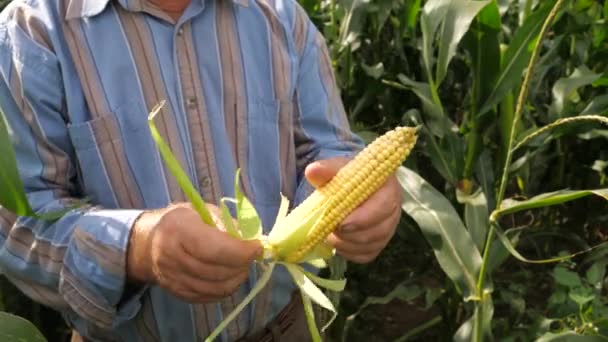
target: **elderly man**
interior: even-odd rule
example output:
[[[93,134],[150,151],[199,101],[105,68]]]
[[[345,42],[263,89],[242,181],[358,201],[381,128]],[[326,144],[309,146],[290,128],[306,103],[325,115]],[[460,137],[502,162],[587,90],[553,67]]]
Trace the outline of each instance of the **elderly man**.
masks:
[[[327,182],[362,143],[350,132],[323,38],[295,0],[14,0],[0,17],[0,102],[15,135],[14,145],[22,178],[32,206],[40,213],[68,208],[74,201],[86,199],[92,206],[71,210],[55,222],[43,222],[0,211],[0,265],[3,273],[30,297],[61,312],[79,340],[190,341],[203,339],[246,294],[258,276],[253,261],[261,252],[260,243],[238,241],[203,224],[162,162],[147,128],[147,111],[164,99],[168,103],[157,118],[158,128],[207,202],[216,203],[224,196],[233,196],[233,176],[240,167],[244,190],[261,215],[265,227],[271,227],[280,202],[280,192],[297,204],[315,187]],[[301,304],[292,299],[295,288],[286,273],[277,272],[268,289],[222,334],[222,340],[307,340]],[[352,262],[364,263],[373,260],[391,239],[399,218],[400,190],[393,178],[383,188],[347,218],[339,231],[329,238],[339,254]]]

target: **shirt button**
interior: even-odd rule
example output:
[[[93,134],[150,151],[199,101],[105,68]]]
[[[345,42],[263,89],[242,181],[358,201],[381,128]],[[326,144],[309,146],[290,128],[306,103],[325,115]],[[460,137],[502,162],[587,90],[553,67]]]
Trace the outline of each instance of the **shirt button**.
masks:
[[[197,105],[197,101],[196,97],[191,97],[187,99],[186,103],[188,108],[191,109],[195,109]]]
[[[209,177],[205,176],[206,177],[202,177],[201,181],[201,185],[204,187],[208,187],[210,185],[211,181],[211,179]]]
[[[178,36],[182,36],[183,34],[183,28],[179,28],[181,29],[178,29],[177,34]]]

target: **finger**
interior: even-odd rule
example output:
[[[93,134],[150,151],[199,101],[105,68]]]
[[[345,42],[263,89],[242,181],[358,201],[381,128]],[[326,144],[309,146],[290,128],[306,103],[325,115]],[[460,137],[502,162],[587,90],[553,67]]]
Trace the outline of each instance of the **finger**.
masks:
[[[335,175],[348,161],[348,159],[343,157],[337,157],[328,159],[316,161],[308,165],[305,170],[305,176],[309,183],[316,188],[322,186],[331,180]]]
[[[373,225],[367,226],[359,226],[353,225],[345,227],[347,229],[339,229],[334,232],[336,236],[343,240],[362,244],[369,243],[376,241],[381,241],[390,239],[394,234],[401,217],[400,211],[393,214],[383,221]]]
[[[400,216],[401,193],[397,185],[390,179],[383,186],[346,217],[342,223],[340,229],[342,231],[356,230],[356,227],[366,227],[373,226],[385,220],[390,217],[396,216]]]
[[[242,272],[248,272],[248,266],[238,267],[227,267],[227,266],[211,264],[203,262],[191,255],[184,249],[176,252],[176,256],[180,261],[178,266],[178,269],[194,277],[214,282],[220,282],[231,278]]]
[[[389,226],[389,222],[384,222],[374,226],[357,228],[356,230],[344,232],[340,231],[335,232],[334,234],[339,240],[356,244],[364,245],[386,240],[391,234],[392,230]]]
[[[182,290],[182,292],[194,293],[196,298],[214,300],[224,298],[235,292],[239,287],[248,277],[248,272],[242,272],[234,277],[222,282],[216,282],[202,279],[182,272],[174,281],[175,285],[174,286]]]
[[[244,241],[233,238],[224,232],[218,230],[204,225],[201,229],[205,229],[204,234],[199,233],[182,241],[185,250],[191,255],[202,262],[230,267],[235,267],[240,268],[249,265],[252,261],[261,256],[263,251],[261,242],[256,240],[248,241]]]

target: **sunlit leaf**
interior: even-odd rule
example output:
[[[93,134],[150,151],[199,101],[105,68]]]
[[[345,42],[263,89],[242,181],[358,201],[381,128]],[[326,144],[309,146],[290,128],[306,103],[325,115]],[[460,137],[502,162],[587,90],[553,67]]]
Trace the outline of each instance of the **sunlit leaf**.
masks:
[[[240,188],[239,182],[240,176],[240,170],[237,170],[235,177],[235,192],[237,211],[237,219],[242,238],[246,240],[257,239],[261,236],[262,228],[261,220],[255,208],[249,200],[245,197]]]
[[[494,212],[491,216],[495,219],[501,216],[515,213],[520,211],[557,205],[572,201],[592,195],[598,196],[608,200],[608,189],[598,189],[596,190],[564,190],[538,195],[530,199],[521,201],[512,199],[507,199],[503,201],[499,209]]]
[[[465,298],[473,297],[477,295],[476,287],[481,261],[480,253],[457,213],[449,201],[420,176],[408,169],[400,167],[397,172],[397,178],[404,191],[402,206],[403,210],[417,222],[427,240],[432,247],[439,263],[444,271],[461,290]]]
[[[154,123],[154,118],[160,111],[164,105],[165,101],[161,101],[151,112],[148,118],[148,123],[151,134],[159,150],[164,161],[172,175],[174,176],[182,190],[200,216],[203,222],[215,228],[215,224],[211,215],[205,203],[196,189],[192,184],[189,178],[172,152],[170,148],[163,139],[156,127]]]
[[[335,313],[335,309],[330,301],[324,293],[316,286],[314,282],[305,275],[304,270],[300,267],[296,265],[287,263],[280,263],[285,266],[300,289],[301,291],[309,297],[316,303],[326,309]]]
[[[283,257],[297,249],[300,245],[301,241],[305,241],[308,235],[318,223],[320,218],[324,213],[330,202],[328,201],[323,206],[316,209],[307,216],[302,218],[302,221],[295,222],[292,220],[287,221],[285,220],[281,221],[280,226],[275,225],[268,236],[268,241],[272,244],[280,246],[280,250],[277,251],[279,257]],[[313,259],[317,258],[317,254],[310,257]]]
[[[281,263],[285,266],[299,288],[303,295],[309,298],[314,302],[331,312],[332,316],[328,323],[320,330],[324,331],[334,321],[337,314],[336,310],[330,300],[315,284],[311,279],[307,277],[304,270],[299,266],[287,263]]]
[[[490,334],[491,321],[493,316],[494,310],[493,300],[488,295],[481,305],[477,305],[473,314],[469,319],[462,324],[455,334],[453,340],[455,342],[485,341]],[[480,333],[485,336],[479,337],[475,335],[479,332],[475,331],[475,323],[478,319],[483,324]]]
[[[322,340],[318,329],[316,325],[316,322],[311,300],[307,295],[301,292],[301,296],[303,303],[308,328],[313,342],[321,342]]]
[[[447,73],[448,65],[456,53],[456,50],[462,39],[467,32],[473,20],[484,7],[492,2],[488,0],[484,1],[452,0],[447,2],[448,9],[447,9],[439,31],[437,44],[439,48],[436,70],[435,83],[438,87],[441,84]],[[428,13],[425,11],[425,15],[433,15]],[[433,2],[429,1],[427,4]]]
[[[207,342],[213,342],[219,335],[239,314],[257,295],[266,285],[270,279],[274,269],[275,265],[274,263],[271,263],[258,280],[255,285],[241,303],[235,307],[233,311],[227,316],[224,319],[215,329],[205,340]]]
[[[479,188],[475,193],[468,195],[463,194],[461,191],[457,190],[457,200],[464,205],[465,226],[469,231],[474,242],[479,250],[482,250],[484,245],[489,227],[489,212],[485,195]]]
[[[305,275],[310,279],[317,285],[321,287],[329,290],[338,292],[343,291],[346,285],[346,279],[342,279],[336,280],[322,278],[315,275],[302,269]]]
[[[522,74],[528,63],[531,56],[530,44],[536,39],[541,29],[543,24],[553,5],[554,1],[543,1],[541,7],[535,11],[517,31],[511,41],[507,50],[501,67],[501,71],[487,100],[479,111],[479,115],[489,112],[495,106],[514,88],[522,82]]]
[[[589,85],[601,77],[601,74],[594,73],[585,66],[578,67],[580,68],[575,69],[573,73],[567,77],[559,79],[554,85],[552,90],[553,100],[551,108],[553,113],[558,117],[563,117],[566,104],[571,97],[571,94],[581,87]]]
[[[608,242],[601,243],[597,245],[574,253],[560,256],[537,260],[528,259],[520,254],[515,248],[509,239],[501,228],[497,223],[493,223],[497,235],[504,246],[509,252],[512,256],[521,261],[526,263],[537,264],[541,264],[554,263],[563,261],[571,259],[576,256],[590,252],[598,248],[608,245]]]

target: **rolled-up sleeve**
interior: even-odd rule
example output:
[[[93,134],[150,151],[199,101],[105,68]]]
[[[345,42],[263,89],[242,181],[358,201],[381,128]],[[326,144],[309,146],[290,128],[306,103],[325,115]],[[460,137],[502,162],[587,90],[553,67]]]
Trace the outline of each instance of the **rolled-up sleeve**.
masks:
[[[91,205],[68,210],[84,199],[77,175],[77,165],[68,132],[64,101],[65,97],[59,63],[43,32],[31,32],[39,25],[23,27],[8,9],[0,19],[0,105],[12,132],[11,138],[16,155],[19,171],[27,196],[34,211],[39,214],[69,210],[59,219],[51,222],[25,217],[18,217],[0,206],[0,271],[32,299],[62,312],[69,322],[86,336],[92,330],[109,331],[135,315],[139,308],[138,300],[141,293],[136,292],[131,298],[125,298],[125,289],[127,285],[126,254],[132,225],[140,214],[141,210],[110,210]]]
[[[299,175],[299,184],[296,193],[296,202],[300,201],[312,191],[312,187],[303,176],[305,166],[314,161],[336,157],[350,157],[364,147],[362,140],[351,131],[341,98],[325,39],[306,15],[304,10],[296,4],[294,31],[294,46],[301,46],[298,77],[294,102],[296,115],[295,126],[297,168]]]

